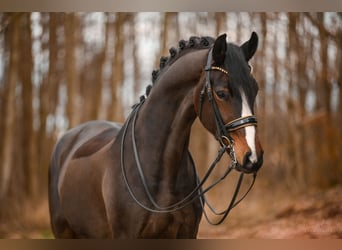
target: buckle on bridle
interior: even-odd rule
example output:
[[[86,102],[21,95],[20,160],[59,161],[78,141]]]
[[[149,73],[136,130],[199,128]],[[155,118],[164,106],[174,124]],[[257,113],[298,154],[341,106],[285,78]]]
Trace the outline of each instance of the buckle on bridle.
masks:
[[[223,135],[219,138],[219,141],[223,149],[227,150],[227,151],[231,159],[231,163],[230,168],[235,168],[237,164],[237,162],[234,145],[234,141],[230,137]]]
[[[232,139],[231,139],[224,135],[222,135],[219,141],[222,146],[224,146],[229,149],[232,147],[233,143]]]

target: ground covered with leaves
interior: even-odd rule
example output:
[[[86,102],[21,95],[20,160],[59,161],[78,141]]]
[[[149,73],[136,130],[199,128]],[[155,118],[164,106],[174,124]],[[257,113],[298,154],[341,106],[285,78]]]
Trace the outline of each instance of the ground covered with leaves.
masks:
[[[342,186],[335,187],[322,191],[318,191],[312,190],[295,194],[289,192],[273,190],[267,190],[263,187],[256,185],[252,191],[244,201],[235,208],[223,224],[219,226],[211,226],[203,219],[201,223],[198,238],[229,239],[301,239],[312,238],[329,239],[342,238]],[[0,221],[0,238],[34,238],[39,239],[53,238],[50,227],[47,201],[43,201],[35,205],[28,205],[24,207],[22,217],[8,221]]]
[[[274,191],[276,192],[255,189],[254,195],[248,198],[234,210],[223,226],[211,226],[203,220],[200,229],[199,238],[218,238],[241,239],[305,239],[310,238],[331,239],[342,238],[342,186],[325,190],[302,192],[299,194],[292,194],[281,191]]]

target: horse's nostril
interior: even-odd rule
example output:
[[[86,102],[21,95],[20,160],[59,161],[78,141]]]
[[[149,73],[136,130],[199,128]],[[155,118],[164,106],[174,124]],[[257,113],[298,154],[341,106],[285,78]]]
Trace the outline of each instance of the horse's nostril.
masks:
[[[252,153],[251,152],[247,152],[244,157],[243,161],[243,165],[240,167],[242,168],[241,170],[247,173],[250,173],[258,171],[262,164],[263,160],[263,158],[261,154],[260,158],[255,161],[254,162],[252,158],[251,160]]]
[[[252,154],[251,152],[247,152],[244,157],[243,164],[244,166],[249,167],[251,164],[252,166],[252,163],[250,159],[250,157]]]

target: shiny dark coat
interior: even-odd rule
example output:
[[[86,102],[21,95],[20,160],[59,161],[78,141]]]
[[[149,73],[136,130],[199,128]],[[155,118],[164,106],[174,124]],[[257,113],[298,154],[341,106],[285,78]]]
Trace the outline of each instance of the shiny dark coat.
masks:
[[[66,132],[58,141],[53,152],[49,172],[49,202],[51,222],[54,235],[58,238],[196,238],[202,213],[202,209],[199,199],[178,211],[169,213],[152,213],[140,207],[131,197],[123,180],[120,158],[123,129],[120,124],[103,121],[90,121]],[[240,71],[232,74],[233,79],[237,73],[242,76],[249,98],[252,106],[256,95],[255,80],[250,75],[247,62],[254,54],[257,44],[257,37],[253,37],[241,47],[226,43],[225,35],[217,39],[209,38],[192,38],[188,41],[180,41],[179,48],[170,50],[170,58],[161,58],[161,70],[153,72],[153,88],[148,90],[148,96],[137,116],[136,129],[136,141],[141,161],[148,184],[153,196],[161,206],[172,204],[180,200],[194,189],[196,182],[193,163],[188,149],[191,127],[197,115],[200,91],[204,83],[204,68],[207,59],[209,47],[215,46],[213,58],[218,65],[229,69],[231,64]],[[132,190],[142,203],[152,207],[142,187],[141,179],[138,175],[132,149],[131,124],[129,124],[124,145],[125,168]],[[233,120],[241,107],[241,99],[236,92],[233,102],[224,105],[220,103],[219,107],[224,119]],[[201,121],[208,130],[215,135],[212,114],[207,100],[205,99]],[[237,132],[234,136],[238,150],[238,159],[242,159],[246,153],[246,144],[243,140],[243,133]],[[219,74],[215,72],[211,83],[220,87],[223,83]]]

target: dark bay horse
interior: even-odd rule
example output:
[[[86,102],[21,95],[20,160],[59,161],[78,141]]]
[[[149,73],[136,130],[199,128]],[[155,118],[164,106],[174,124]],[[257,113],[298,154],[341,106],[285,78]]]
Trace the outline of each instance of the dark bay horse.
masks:
[[[147,87],[146,94],[134,107],[132,113],[123,125],[102,121],[90,121],[72,129],[59,139],[54,149],[49,170],[49,202],[51,223],[54,235],[58,238],[196,238],[203,210],[199,183],[194,164],[188,149],[191,127],[198,116],[203,125],[217,138],[224,150],[232,156],[234,168],[242,173],[256,173],[263,163],[263,151],[258,138],[256,129],[257,121],[254,115],[254,104],[258,89],[258,85],[250,71],[249,61],[257,49],[258,37],[254,31],[249,40],[240,46],[226,42],[226,34],[222,35],[217,38],[205,37],[192,37],[187,41],[181,40],[177,49],[171,48],[169,57],[161,58],[160,69],[152,73],[153,86]]]

